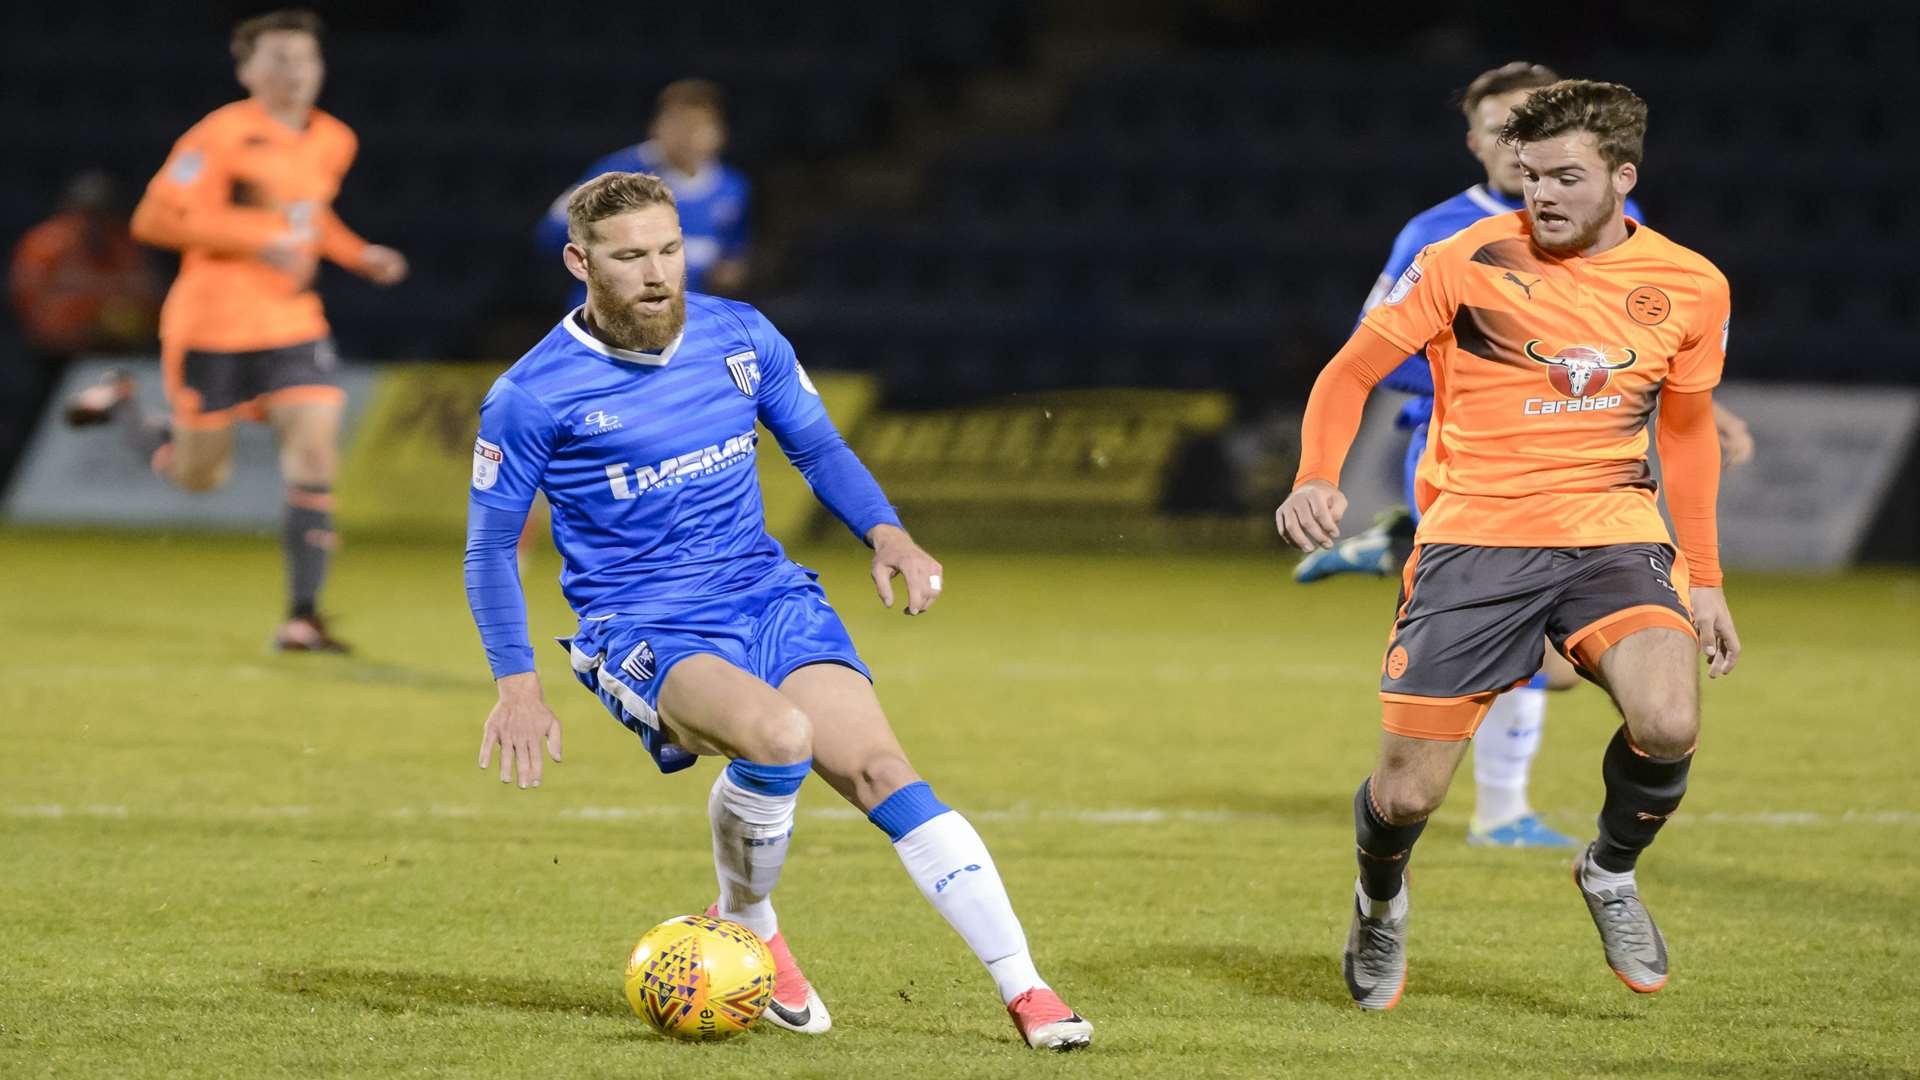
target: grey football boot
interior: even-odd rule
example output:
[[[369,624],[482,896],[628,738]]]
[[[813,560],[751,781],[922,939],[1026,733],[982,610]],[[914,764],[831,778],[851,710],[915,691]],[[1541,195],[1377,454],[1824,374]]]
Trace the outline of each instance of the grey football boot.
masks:
[[[1591,859],[1590,845],[1573,862],[1573,877],[1582,894],[1601,937],[1608,965],[1627,987],[1637,993],[1653,993],[1663,988],[1668,979],[1668,954],[1664,938],[1631,885],[1596,891],[1588,890],[1584,880],[1584,871]]]
[[[1402,996],[1407,979],[1406,958],[1407,918],[1372,917],[1362,905],[1356,888],[1353,919],[1343,955],[1343,973],[1348,989],[1356,1004],[1364,1009],[1382,1011],[1393,1008]]]

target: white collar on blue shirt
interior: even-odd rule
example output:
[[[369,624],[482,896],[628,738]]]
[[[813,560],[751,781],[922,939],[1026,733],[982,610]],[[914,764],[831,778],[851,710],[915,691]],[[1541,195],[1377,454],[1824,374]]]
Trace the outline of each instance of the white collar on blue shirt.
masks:
[[[652,366],[664,366],[670,361],[684,340],[685,328],[658,354],[626,349],[608,344],[595,337],[584,325],[584,305],[571,311],[564,321],[565,328],[581,344],[599,354],[615,360]]]
[[[1465,193],[1469,200],[1491,215],[1509,213],[1524,207],[1507,203],[1498,195],[1491,191],[1483,184],[1477,184],[1467,189]]]

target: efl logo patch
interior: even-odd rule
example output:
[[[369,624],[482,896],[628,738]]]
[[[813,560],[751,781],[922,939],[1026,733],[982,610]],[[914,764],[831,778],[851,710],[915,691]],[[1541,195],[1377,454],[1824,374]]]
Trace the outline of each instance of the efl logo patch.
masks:
[[[180,155],[168,169],[167,176],[175,183],[185,185],[193,183],[203,171],[205,164],[205,157],[202,151],[195,150]]]
[[[756,393],[762,377],[755,351],[746,351],[725,358],[731,378],[741,393],[752,398]]]
[[[821,395],[800,363],[796,360],[795,367],[795,374],[801,386],[810,394],[816,397]]]
[[[472,485],[476,490],[489,490],[496,484],[503,455],[501,448],[483,439],[476,439],[473,462]]]
[[[1416,262],[1409,265],[1386,296],[1384,302],[1389,305],[1397,304],[1405,298],[1411,290],[1421,279],[1422,275],[1420,265]]]

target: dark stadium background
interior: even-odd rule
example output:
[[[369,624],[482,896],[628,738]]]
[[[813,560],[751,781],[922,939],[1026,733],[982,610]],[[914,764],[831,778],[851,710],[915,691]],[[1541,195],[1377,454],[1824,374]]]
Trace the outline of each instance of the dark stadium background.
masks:
[[[770,312],[811,366],[878,372],[893,404],[951,402],[1040,388],[1111,385],[1224,388],[1251,398],[1298,398],[1346,332],[1404,219],[1478,179],[1451,96],[1480,70],[1517,57],[1631,85],[1652,104],[1641,201],[1652,224],[1716,260],[1734,284],[1731,378],[1911,384],[1918,380],[1914,189],[1920,173],[1920,118],[1912,60],[1920,48],[1920,6],[1844,1],[1819,5],[1642,2],[1529,9],[1489,2],[1417,6],[963,0],[924,6],[883,1],[471,4],[316,5],[330,26],[323,106],[357,128],[362,151],[336,205],[359,232],[407,252],[416,270],[407,285],[382,292],[331,268],[321,285],[343,354],[361,358],[511,360],[555,319],[569,282],[529,241],[534,220],[589,160],[642,137],[656,89],[688,74],[716,78],[730,93],[731,159],[755,180],[755,279],[746,297]],[[109,169],[133,198],[182,130],[240,93],[225,46],[234,20],[276,5],[69,2],[10,5],[0,21],[7,168],[0,175],[0,235],[11,240],[52,211],[64,181],[84,167]],[[0,349],[9,384],[27,359],[11,325]],[[3,409],[9,427],[25,423],[21,390]]]

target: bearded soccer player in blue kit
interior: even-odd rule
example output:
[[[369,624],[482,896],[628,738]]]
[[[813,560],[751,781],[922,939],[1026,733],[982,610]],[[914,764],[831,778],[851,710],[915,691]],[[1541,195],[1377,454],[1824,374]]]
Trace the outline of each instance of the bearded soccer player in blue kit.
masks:
[[[567,645],[576,676],[641,742],[663,773],[686,769],[700,754],[725,756],[708,801],[719,894],[713,913],[744,924],[767,941],[779,967],[769,1021],[806,1034],[829,1030],[829,1013],[784,943],[770,898],[789,849],[798,789],[812,770],[886,833],[914,883],[986,965],[1022,1037],[1036,1049],[1087,1046],[1093,1030],[1041,980],[993,860],[973,827],[920,780],[888,725],[862,660],[812,572],[791,561],[767,531],[754,465],[756,420],[764,423],[825,505],[874,549],[873,578],[882,602],[892,607],[894,575],[905,577],[907,614],[926,612],[941,592],[941,566],[910,539],[876,482],[843,441],[787,340],[753,307],[685,290],[685,248],[672,192],[651,174],[611,173],[584,184],[569,200],[567,268],[587,286],[587,300],[501,377],[484,401],[474,461],[466,567],[468,594],[500,695],[484,727],[480,766],[498,749],[502,780],[538,787],[544,748],[559,761],[562,728],[540,695],[514,557],[515,544],[536,489],[550,502],[563,591],[580,624]]]
[[[1499,134],[1515,106],[1535,90],[1560,80],[1553,70],[1538,64],[1515,62],[1479,74],[1462,94],[1461,107],[1469,124],[1465,143],[1484,168],[1487,179],[1413,217],[1395,238],[1387,264],[1363,306],[1363,314],[1377,306],[1422,250],[1485,218],[1523,209],[1522,173],[1514,153],[1499,143]],[[1466,839],[1475,846],[1573,848],[1578,841],[1547,826],[1530,805],[1528,788],[1531,766],[1541,744],[1547,692],[1578,686],[1579,677],[1557,651],[1548,649],[1545,669],[1530,683],[1496,698],[1473,739],[1476,803]],[[1342,573],[1397,574],[1412,546],[1413,524],[1420,514],[1414,495],[1414,475],[1426,448],[1435,391],[1427,355],[1416,352],[1379,385],[1409,395],[1395,422],[1411,434],[1402,465],[1408,511],[1386,514],[1378,524],[1328,549],[1313,552],[1297,565],[1294,579],[1306,584]],[[1725,465],[1737,465],[1752,455],[1752,443],[1743,421],[1716,404],[1715,417]],[[1635,202],[1627,198],[1623,213],[1636,221],[1646,220]]]

